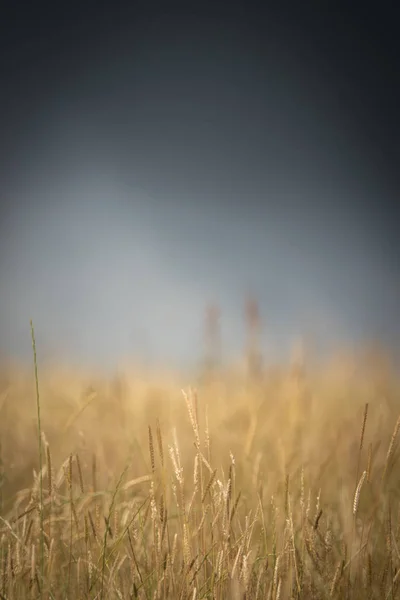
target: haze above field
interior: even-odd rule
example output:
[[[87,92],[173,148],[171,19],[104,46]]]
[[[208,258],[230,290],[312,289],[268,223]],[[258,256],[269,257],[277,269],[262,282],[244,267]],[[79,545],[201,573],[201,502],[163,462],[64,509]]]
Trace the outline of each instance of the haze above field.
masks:
[[[112,15],[96,11],[43,14],[9,15],[1,43],[1,97],[0,352],[7,357],[30,358],[29,318],[35,321],[40,357],[111,365],[126,356],[177,364],[192,362],[201,353],[204,309],[211,300],[220,304],[225,353],[237,356],[243,344],[243,301],[248,291],[258,298],[266,328],[265,344],[273,356],[285,350],[293,335],[311,332],[323,347],[376,337],[397,350],[400,328],[397,313],[400,299],[398,217],[395,201],[399,190],[398,81],[394,79],[396,55],[394,30],[389,17],[292,13],[289,19],[277,14],[251,14],[233,4],[229,14],[216,5],[212,8],[161,11],[118,7]]]

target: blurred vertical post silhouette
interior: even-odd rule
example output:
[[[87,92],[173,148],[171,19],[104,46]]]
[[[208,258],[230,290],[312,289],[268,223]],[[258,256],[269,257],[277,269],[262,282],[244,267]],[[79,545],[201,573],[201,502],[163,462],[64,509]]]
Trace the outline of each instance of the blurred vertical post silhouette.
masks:
[[[210,376],[216,373],[221,364],[221,344],[220,321],[220,312],[219,307],[215,304],[212,303],[207,306],[205,316],[205,372],[206,376]]]
[[[246,354],[247,358],[247,365],[248,375],[252,378],[257,378],[261,376],[263,364],[261,349],[261,320],[258,302],[253,297],[249,296],[246,301],[245,306],[245,318],[247,334],[247,350]]]
[[[293,378],[298,381],[302,380],[305,374],[305,364],[306,352],[305,341],[304,336],[299,336],[292,341],[290,361],[290,371]]]

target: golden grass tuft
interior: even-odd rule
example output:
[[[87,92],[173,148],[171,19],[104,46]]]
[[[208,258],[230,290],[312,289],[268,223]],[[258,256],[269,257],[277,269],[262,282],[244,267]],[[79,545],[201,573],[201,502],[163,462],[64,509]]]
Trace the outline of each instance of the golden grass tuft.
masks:
[[[44,370],[33,378],[22,370],[3,372],[0,382],[0,599],[48,598],[220,599],[397,598],[400,593],[400,488],[398,449],[400,403],[399,380],[387,370],[357,367],[311,370],[303,360],[301,367],[246,374],[217,367],[194,388],[180,389],[179,381],[127,371],[114,378]]]

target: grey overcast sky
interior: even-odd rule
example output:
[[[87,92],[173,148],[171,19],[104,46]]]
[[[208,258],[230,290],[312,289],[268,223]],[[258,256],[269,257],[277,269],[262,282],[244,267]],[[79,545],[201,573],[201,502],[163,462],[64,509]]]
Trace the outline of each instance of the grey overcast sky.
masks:
[[[243,344],[243,302],[248,292],[257,296],[265,325],[265,342],[271,354],[284,352],[293,335],[310,332],[323,347],[376,338],[397,351],[400,331],[399,226],[399,72],[397,34],[393,15],[368,8],[325,10],[321,4],[294,3],[275,13],[252,3],[101,3],[83,2],[56,6],[37,3],[10,5],[2,17],[0,51],[0,294],[0,351],[3,357],[31,358],[29,319],[35,320],[40,358],[113,366],[129,356],[176,365],[191,363],[201,355],[204,310],[211,300],[221,307],[224,354],[238,355]]]

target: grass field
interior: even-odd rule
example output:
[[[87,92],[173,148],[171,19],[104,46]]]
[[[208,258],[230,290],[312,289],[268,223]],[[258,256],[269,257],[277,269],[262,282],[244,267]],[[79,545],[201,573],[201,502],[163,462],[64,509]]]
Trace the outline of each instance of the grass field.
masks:
[[[40,598],[247,599],[400,598],[400,471],[398,461],[398,436],[400,408],[400,383],[383,361],[337,362],[317,369],[288,367],[267,370],[257,377],[227,367],[191,383],[172,375],[124,371],[110,379],[97,374],[40,368],[40,354],[37,359],[38,371],[6,368],[1,371],[0,406],[1,477],[0,498],[0,599]]]

